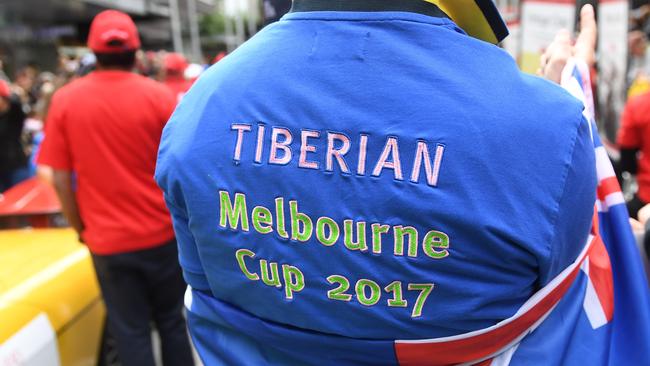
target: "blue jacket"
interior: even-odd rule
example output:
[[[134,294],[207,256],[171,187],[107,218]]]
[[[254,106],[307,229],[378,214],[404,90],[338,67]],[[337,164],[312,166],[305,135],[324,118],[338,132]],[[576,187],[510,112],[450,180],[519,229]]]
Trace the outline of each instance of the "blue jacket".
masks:
[[[444,337],[489,327],[513,315],[530,296],[576,259],[588,237],[595,198],[594,149],[580,103],[554,84],[519,72],[513,59],[496,46],[469,37],[448,18],[407,11],[312,11],[290,13],[266,28],[204,74],[184,98],[163,132],[156,175],[172,213],[185,277],[192,290],[187,297],[190,330],[201,357],[209,364],[246,365],[281,364],[396,364],[393,340]]]

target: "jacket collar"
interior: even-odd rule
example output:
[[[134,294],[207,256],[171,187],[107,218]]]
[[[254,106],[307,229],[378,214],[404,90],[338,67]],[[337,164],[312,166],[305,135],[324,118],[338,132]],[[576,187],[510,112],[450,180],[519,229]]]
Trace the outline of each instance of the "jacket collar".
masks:
[[[291,12],[328,11],[344,11],[367,12],[390,11],[401,11],[417,13],[434,17],[448,17],[439,7],[434,4],[421,0],[293,0]]]
[[[355,11],[359,12],[392,11],[402,11],[423,14],[428,16],[449,18],[453,21],[470,36],[495,44],[503,40],[508,34],[508,30],[505,24],[492,0],[294,0],[290,12],[330,11]]]

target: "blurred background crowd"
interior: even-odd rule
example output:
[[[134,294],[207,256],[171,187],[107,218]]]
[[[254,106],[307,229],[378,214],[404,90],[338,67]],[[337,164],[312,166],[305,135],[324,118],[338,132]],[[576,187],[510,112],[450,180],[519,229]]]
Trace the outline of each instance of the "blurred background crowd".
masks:
[[[0,191],[4,191],[16,184],[36,174],[36,165],[35,160],[39,145],[43,138],[44,123],[46,119],[50,100],[56,90],[73,80],[87,74],[93,70],[95,65],[94,54],[81,52],[76,55],[60,55],[57,66],[50,70],[44,70],[36,63],[30,62],[11,71],[4,68],[0,61],[0,78],[6,82],[6,88],[0,87],[0,95],[7,103],[8,109],[4,110],[1,103],[0,108],[2,125],[0,129],[0,171],[2,175],[0,182]],[[164,83],[180,98],[206,67],[225,56],[225,52],[219,53],[206,63],[190,63],[183,54],[162,50],[154,51],[139,51],[137,55],[137,72]],[[16,108],[21,111],[16,114]]]
[[[81,77],[94,70],[96,59],[86,45],[90,24],[94,16],[104,9],[116,9],[128,14],[136,21],[144,47],[137,52],[136,72],[164,83],[180,97],[205,69],[225,56],[267,23],[276,20],[289,9],[290,1],[270,1],[266,4],[256,0],[87,0],[79,1],[57,0],[7,0],[0,2],[0,80],[7,82],[0,85],[0,193],[36,174],[35,158],[42,138],[50,100],[55,91],[76,78]]]

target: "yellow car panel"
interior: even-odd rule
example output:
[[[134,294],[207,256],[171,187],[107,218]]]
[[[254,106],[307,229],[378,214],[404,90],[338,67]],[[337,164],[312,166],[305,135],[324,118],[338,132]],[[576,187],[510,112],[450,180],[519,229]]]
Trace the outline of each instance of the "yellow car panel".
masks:
[[[0,320],[0,348],[3,343],[40,313],[44,313],[57,335],[61,365],[88,365],[96,363],[104,324],[105,312],[90,255],[86,247],[78,243],[76,233],[70,229],[27,229],[0,231]]]
[[[103,325],[105,314],[105,310],[102,301],[98,299],[83,313],[79,315],[72,326],[57,332],[58,343],[61,365],[70,366],[93,366],[97,364],[98,355],[100,351],[101,333],[97,327],[98,324]],[[86,329],[96,329],[99,331],[93,332],[83,331]]]

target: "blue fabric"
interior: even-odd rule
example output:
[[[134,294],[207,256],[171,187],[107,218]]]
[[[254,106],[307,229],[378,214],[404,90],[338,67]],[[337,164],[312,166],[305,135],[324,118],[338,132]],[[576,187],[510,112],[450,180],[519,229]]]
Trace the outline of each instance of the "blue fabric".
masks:
[[[608,212],[600,214],[601,233],[609,254],[612,267],[614,283],[614,320],[609,328],[612,334],[608,360],[608,365],[632,364],[650,364],[650,299],[646,277],[635,241],[628,224],[628,212],[624,203],[610,208]]]
[[[396,361],[391,340],[344,339],[340,337],[288,327],[251,316],[251,315],[222,302],[203,292],[194,290],[192,293],[191,310],[187,313],[195,344],[208,345],[223,338],[228,347],[205,347],[201,355],[207,364],[258,365],[272,364],[277,365],[313,364],[360,365],[394,365]],[[264,347],[269,344],[277,345],[277,347]]]
[[[375,362],[393,362],[395,356],[387,340],[441,337],[488,327],[512,315],[530,296],[576,258],[587,238],[595,195],[594,153],[581,104],[555,85],[519,72],[513,60],[497,47],[468,37],[449,20],[399,12],[367,13],[292,13],[265,29],[202,75],[180,104],[163,132],[155,178],[166,194],[178,236],[181,262],[188,284],[203,291],[200,304],[189,309],[190,326],[197,349],[207,364],[273,364],[306,334],[326,340],[295,349],[304,364],[322,364],[322,355],[346,361],[346,353],[364,353]],[[324,245],[313,235],[305,242],[283,238],[278,228],[275,199],[283,198],[286,229],[291,232],[289,200],[297,201],[299,212],[309,216],[315,227],[320,217],[330,217],[340,228],[340,238],[331,246]],[[425,142],[432,160],[439,145],[444,148],[436,186],[429,185],[422,164],[418,183],[411,182],[418,142]],[[269,163],[272,130],[290,130],[292,159],[285,165]],[[260,259],[279,264],[280,287],[247,278],[235,258],[244,248],[255,254],[242,257],[249,276],[261,276]],[[417,253],[394,254],[394,237],[398,224],[418,230]],[[367,251],[351,250],[344,245],[344,220],[353,220],[355,240],[358,222],[366,222]],[[343,158],[349,172],[333,157],[332,170],[327,170],[328,136],[347,136],[351,146]],[[386,164],[377,177],[372,174],[390,138],[397,141],[402,177]],[[223,216],[224,202],[234,206],[237,192],[245,196],[248,230]],[[431,230],[446,234],[449,248],[434,247],[447,257],[435,259],[425,253],[423,239]],[[304,275],[304,288],[288,297],[281,265],[293,266]],[[262,234],[252,226],[254,207],[265,206],[273,217],[272,233]],[[328,298],[328,292],[338,287],[326,280],[332,274],[350,279],[349,302]],[[420,290],[408,290],[408,284],[435,284],[418,317],[413,314]],[[372,251],[372,223],[388,225],[380,254]],[[387,306],[393,294],[384,288],[400,280],[407,307]],[[319,133],[308,139],[307,161],[319,163],[316,170],[299,163],[302,131]],[[369,279],[379,286],[380,299],[373,305],[363,305],[358,297],[372,297],[371,286]],[[365,173],[358,170],[362,136],[368,136]],[[264,125],[262,159],[256,160],[258,126]],[[355,340],[378,341],[385,349],[360,346]],[[331,337],[338,337],[340,348],[328,348]],[[256,321],[228,321],[234,316]],[[342,149],[341,138],[332,147]],[[385,160],[395,163],[394,153]]]
[[[41,131],[34,134],[32,141],[32,153],[29,159],[29,168],[31,175],[36,175],[36,169],[37,165],[36,160],[40,150],[40,146],[44,138],[44,132]]]

